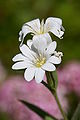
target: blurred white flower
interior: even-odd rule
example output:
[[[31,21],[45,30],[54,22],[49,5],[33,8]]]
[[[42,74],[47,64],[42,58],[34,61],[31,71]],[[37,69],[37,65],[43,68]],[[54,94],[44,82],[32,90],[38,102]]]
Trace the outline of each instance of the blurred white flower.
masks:
[[[50,32],[54,34],[56,36],[61,39],[64,33],[64,29],[62,25],[62,20],[60,18],[50,17],[46,19],[45,24],[43,19],[40,24],[40,20],[38,19],[33,20],[24,24],[22,27],[22,29],[19,34],[19,41],[22,41],[23,44],[24,38],[28,33],[32,33],[33,37],[35,35],[39,35],[37,36],[42,35],[40,36],[48,38],[50,36],[49,33]]]
[[[35,40],[34,38],[33,44],[34,48],[33,50],[28,47],[27,45],[23,44],[20,48],[20,50],[22,53],[16,55],[13,59],[14,62],[18,62],[16,63],[12,66],[12,69],[26,69],[24,75],[25,79],[28,81],[30,81],[35,77],[36,82],[39,83],[44,79],[45,71],[55,71],[56,69],[55,65],[53,64],[60,64],[61,62],[61,58],[62,54],[60,53],[58,53],[55,51],[56,47],[56,43],[55,41],[50,43],[51,44],[47,45],[47,42],[44,38],[38,37]]]

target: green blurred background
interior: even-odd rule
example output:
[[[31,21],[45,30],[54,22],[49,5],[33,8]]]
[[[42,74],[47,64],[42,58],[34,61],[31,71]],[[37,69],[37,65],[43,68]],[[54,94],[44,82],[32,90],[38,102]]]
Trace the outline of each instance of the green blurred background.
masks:
[[[63,22],[63,25],[65,29],[64,39],[62,40],[57,39],[59,38],[54,37],[54,40],[57,40],[58,44],[58,50],[63,51],[64,55],[62,64],[63,64],[71,60],[80,60],[80,22],[80,0],[0,0],[0,59],[9,72],[12,72],[11,67],[13,63],[11,59],[14,56],[19,52],[19,49],[18,34],[20,30],[22,25],[26,22],[36,18],[45,19],[50,16],[58,17],[62,18]]]

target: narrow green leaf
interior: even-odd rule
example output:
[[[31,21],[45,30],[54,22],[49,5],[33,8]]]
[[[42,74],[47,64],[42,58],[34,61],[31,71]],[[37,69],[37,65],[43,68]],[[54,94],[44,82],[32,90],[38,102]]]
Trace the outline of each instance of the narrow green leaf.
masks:
[[[32,104],[23,100],[18,100],[21,102],[31,110],[38,114],[41,118],[45,120],[46,116],[50,116],[48,117],[52,118],[52,120],[57,120],[57,119],[46,112],[35,105]]]
[[[71,120],[80,120],[80,102],[79,104]]]

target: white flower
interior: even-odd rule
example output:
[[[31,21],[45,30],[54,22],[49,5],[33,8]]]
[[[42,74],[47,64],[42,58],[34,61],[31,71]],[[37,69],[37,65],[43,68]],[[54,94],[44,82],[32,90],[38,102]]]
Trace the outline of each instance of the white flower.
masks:
[[[44,38],[41,41],[38,37],[39,40],[35,40],[34,44],[33,44],[35,49],[33,50],[30,49],[27,45],[23,44],[20,48],[21,53],[16,55],[13,59],[14,62],[18,62],[16,63],[12,66],[12,69],[17,69],[15,70],[22,69],[26,69],[24,74],[24,78],[28,81],[30,81],[35,77],[36,82],[39,83],[44,79],[45,71],[55,71],[56,69],[55,65],[53,64],[59,64],[61,63],[61,59],[62,53],[58,53],[55,51],[56,47],[56,43],[55,41],[50,43],[47,47],[47,43]]]
[[[42,35],[37,36],[36,34],[33,38],[33,40],[27,40],[27,44],[31,50],[31,46],[32,48],[34,44],[35,47],[36,49],[35,42],[38,46],[39,44],[41,48],[41,44],[43,44],[42,40],[46,41],[43,43],[46,43],[46,46],[44,44],[43,47],[46,47],[52,42],[52,40],[48,33],[44,34],[44,37],[42,37]]]
[[[46,19],[45,24],[43,19],[40,24],[40,20],[38,19],[33,20],[24,24],[22,27],[22,29],[19,34],[20,36],[19,37],[19,41],[22,41],[23,43],[24,38],[28,33],[32,33],[33,37],[35,35],[39,35],[37,36],[42,35],[42,37],[44,37],[48,38],[49,36],[49,32],[51,32],[56,36],[61,39],[64,33],[64,29],[62,25],[62,20],[59,18],[50,17]]]

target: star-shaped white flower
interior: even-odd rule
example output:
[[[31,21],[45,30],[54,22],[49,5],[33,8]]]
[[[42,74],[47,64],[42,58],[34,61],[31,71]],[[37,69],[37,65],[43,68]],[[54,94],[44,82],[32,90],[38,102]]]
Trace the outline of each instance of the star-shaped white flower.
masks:
[[[49,36],[50,38],[49,33],[50,32],[54,34],[54,35],[61,39],[64,33],[64,29],[62,25],[62,20],[59,18],[50,17],[46,19],[45,24],[43,19],[40,24],[40,20],[38,19],[33,20],[24,24],[22,27],[22,29],[19,34],[19,41],[22,41],[22,43],[25,37],[28,33],[32,33],[33,37],[36,35],[39,35],[37,36],[41,35],[43,37],[47,38],[47,41]]]
[[[44,38],[41,41],[40,39],[39,37],[37,41],[36,39],[33,45],[35,49],[33,49],[33,50],[28,47],[27,45],[23,44],[20,48],[21,53],[16,55],[13,59],[14,62],[18,62],[16,63],[12,66],[12,69],[17,69],[15,70],[22,69],[26,69],[24,74],[24,78],[28,81],[30,81],[35,77],[36,82],[39,83],[44,79],[45,71],[55,71],[56,69],[55,65],[53,64],[59,64],[61,63],[61,59],[62,53],[58,53],[55,51],[56,47],[56,43],[55,41],[50,43],[47,47],[47,43]]]

